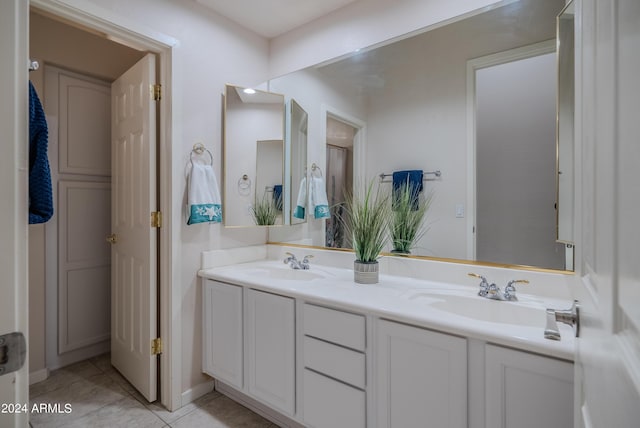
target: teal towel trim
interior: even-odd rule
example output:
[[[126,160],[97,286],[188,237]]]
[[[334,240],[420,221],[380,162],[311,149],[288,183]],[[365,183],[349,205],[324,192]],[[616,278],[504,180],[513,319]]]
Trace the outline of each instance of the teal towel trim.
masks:
[[[187,223],[189,225],[198,223],[209,222],[222,222],[222,209],[220,204],[195,204],[190,206],[190,215],[189,219]]]
[[[305,208],[301,206],[296,206],[293,216],[296,218],[300,219],[304,219],[305,217]]]
[[[314,217],[317,219],[328,218],[330,217],[330,213],[328,205],[317,205],[316,207],[315,205]]]

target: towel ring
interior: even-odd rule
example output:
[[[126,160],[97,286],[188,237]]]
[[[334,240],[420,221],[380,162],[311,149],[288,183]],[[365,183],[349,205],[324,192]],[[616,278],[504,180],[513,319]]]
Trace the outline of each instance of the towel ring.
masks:
[[[190,160],[192,164],[193,162],[193,157],[194,153],[197,155],[201,155],[205,152],[209,155],[210,159],[210,165],[213,165],[213,156],[211,152],[201,143],[197,143],[195,144],[194,144],[193,148],[190,154]]]
[[[244,174],[238,181],[237,185],[238,193],[242,196],[247,196],[250,194],[251,190],[252,183],[248,175]]]
[[[312,164],[311,168],[312,172],[319,171],[320,177],[322,177],[322,171],[320,167],[315,163],[312,163]]]

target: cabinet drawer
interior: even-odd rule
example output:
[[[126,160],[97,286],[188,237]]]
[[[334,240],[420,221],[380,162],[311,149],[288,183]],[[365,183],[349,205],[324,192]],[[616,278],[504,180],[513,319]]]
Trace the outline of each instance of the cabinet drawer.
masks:
[[[303,409],[305,426],[316,428],[329,428],[342,427],[357,428],[366,426],[365,405],[365,392],[305,369],[303,380]]]
[[[304,339],[304,366],[362,389],[365,389],[365,354],[328,343],[305,336]]]
[[[303,323],[304,327],[304,334],[318,338],[361,351],[365,351],[365,316],[353,314],[338,310],[330,309],[309,304],[305,304],[303,309],[304,317]]]

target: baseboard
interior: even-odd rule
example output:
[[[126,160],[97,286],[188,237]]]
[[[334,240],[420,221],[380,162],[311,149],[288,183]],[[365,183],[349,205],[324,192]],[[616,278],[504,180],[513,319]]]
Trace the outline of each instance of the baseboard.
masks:
[[[214,387],[214,381],[212,380],[197,385],[192,388],[188,390],[183,392],[181,396],[181,406],[184,406],[213,391]]]
[[[43,369],[29,373],[29,385],[30,385],[41,382],[45,380],[49,377],[49,370],[46,368]]]
[[[239,391],[234,388],[216,380],[216,390],[226,396],[248,408],[268,420],[283,428],[304,428],[304,426],[289,417],[282,414],[274,410],[254,399]]]

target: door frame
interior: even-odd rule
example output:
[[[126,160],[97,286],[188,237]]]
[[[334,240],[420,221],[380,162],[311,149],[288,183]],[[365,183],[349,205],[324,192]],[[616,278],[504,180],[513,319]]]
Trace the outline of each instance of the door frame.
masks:
[[[160,357],[161,403],[171,411],[182,407],[181,388],[181,362],[180,333],[181,329],[180,290],[172,288],[172,283],[179,283],[179,266],[174,266],[179,248],[175,247],[179,242],[173,235],[175,221],[172,208],[172,160],[175,149],[172,143],[179,133],[180,125],[174,106],[173,93],[180,93],[178,82],[174,75],[176,61],[173,49],[179,44],[177,39],[150,29],[127,18],[87,2],[70,4],[61,0],[30,0],[30,4],[39,9],[90,29],[98,31],[130,47],[154,53],[157,57],[158,82],[162,85],[163,90],[162,99],[159,103],[158,152],[158,178],[159,208],[166,220],[160,229],[158,270],[160,303],[159,314],[160,330],[163,343],[163,351]]]
[[[466,258],[471,261],[476,259],[476,235],[475,231],[476,221],[476,195],[477,191],[476,184],[476,154],[477,149],[476,132],[476,95],[475,74],[477,70],[489,67],[551,53],[556,52],[556,39],[549,40],[473,59],[467,61],[467,69],[466,73],[467,85],[467,186],[466,214],[467,242]]]
[[[4,94],[0,102],[4,111],[0,118],[0,125],[5,141],[0,147],[0,185],[5,203],[0,212],[3,223],[0,229],[0,239],[2,250],[9,249],[10,253],[0,259],[0,268],[3,278],[0,288],[3,298],[0,304],[0,334],[19,331],[28,339],[28,172],[28,143],[29,139],[28,124],[28,4],[20,0],[0,2],[0,51],[3,55],[3,60],[0,64],[0,93]],[[28,403],[29,385],[29,344],[27,344],[27,354],[25,363],[18,371],[0,376],[0,402]],[[3,426],[20,427],[27,426],[29,413],[0,413],[0,422]]]

